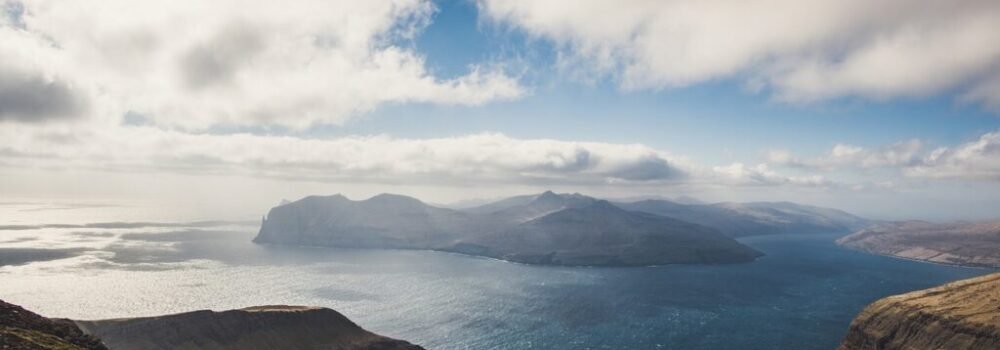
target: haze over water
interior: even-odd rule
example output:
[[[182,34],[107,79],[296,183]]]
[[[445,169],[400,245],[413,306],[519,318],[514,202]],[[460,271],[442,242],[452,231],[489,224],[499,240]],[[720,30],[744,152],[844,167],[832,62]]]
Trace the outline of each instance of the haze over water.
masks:
[[[259,213],[237,213],[213,220],[189,209],[116,203],[60,203],[23,201],[0,205],[8,225],[0,229],[0,298],[49,316],[87,319],[154,315],[202,309],[225,309],[268,304],[318,305],[334,308],[371,331],[412,341],[432,349],[555,349],[686,348],[723,349],[833,349],[854,316],[865,305],[881,297],[987,273],[992,270],[951,267],[869,255],[841,248],[831,243],[837,235],[761,236],[741,240],[768,255],[752,263],[731,265],[669,266],[638,268],[577,268],[532,266],[438,252],[262,246],[250,243],[258,227]]]

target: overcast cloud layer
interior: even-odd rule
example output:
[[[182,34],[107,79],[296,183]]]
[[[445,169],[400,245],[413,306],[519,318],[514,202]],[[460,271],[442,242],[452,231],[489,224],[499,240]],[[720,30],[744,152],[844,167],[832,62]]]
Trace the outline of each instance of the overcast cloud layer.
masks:
[[[770,90],[779,99],[798,103],[847,96],[859,96],[878,100],[897,97],[922,97],[952,89],[963,91],[961,100],[978,103],[993,109],[1000,107],[1000,45],[990,44],[1000,42],[1000,2],[989,0],[885,0],[881,1],[847,0],[759,0],[743,1],[709,0],[622,1],[480,0],[481,5],[490,19],[522,29],[536,37],[553,41],[562,49],[562,65],[585,76],[601,74],[613,77],[624,89],[651,89],[679,87],[726,78],[741,78],[753,89]]]

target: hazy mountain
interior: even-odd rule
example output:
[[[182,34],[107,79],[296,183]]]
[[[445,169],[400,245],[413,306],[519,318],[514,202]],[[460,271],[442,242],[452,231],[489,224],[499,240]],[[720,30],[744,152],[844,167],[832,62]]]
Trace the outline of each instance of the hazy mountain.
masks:
[[[849,232],[868,226],[869,221],[840,210],[783,202],[720,203],[712,204],[684,204],[663,200],[645,200],[615,204],[627,210],[640,211],[678,219],[714,228],[731,237],[786,233],[824,233]]]
[[[271,209],[264,220],[259,234],[253,241],[263,243],[285,243],[360,248],[392,248],[433,249],[449,245],[472,229],[478,229],[482,223],[473,220],[470,215],[455,210],[433,207],[411,197],[389,194],[381,194],[366,200],[354,201],[341,195],[325,196],[312,196]]]
[[[268,349],[331,349],[354,350],[419,350],[423,348],[404,341],[384,337],[365,330],[338,312],[328,308],[293,306],[262,306],[218,312],[205,310],[162,316],[75,322],[85,331],[98,336],[112,349],[175,350],[193,349],[206,350],[237,349],[241,350]]]
[[[576,193],[570,194],[557,194],[551,191],[546,191],[539,194],[517,196],[478,206],[465,209],[461,211],[477,214],[493,214],[521,221],[529,220],[561,209],[585,206],[593,203],[597,199]]]
[[[701,200],[697,198],[685,195],[675,196],[677,197],[671,197],[660,195],[639,195],[641,196],[618,197],[607,199],[614,203],[627,203],[648,200],[663,200],[681,204],[695,205],[696,204],[708,204],[708,202]]]
[[[853,320],[845,337],[838,350],[897,349],[944,349],[989,350],[1000,349],[1000,282],[1000,272],[988,275],[959,281],[933,288],[884,298],[869,305]]]
[[[498,220],[522,223],[565,209],[586,207],[595,203],[597,199],[576,193],[570,194],[556,194],[550,191],[536,195],[512,197],[495,203],[465,210],[472,213],[486,214]]]
[[[965,222],[938,224],[920,221],[904,221],[878,224],[839,239],[838,244],[868,252],[939,263],[974,266],[1000,267],[1000,221],[976,222]]]
[[[750,261],[761,254],[706,227],[649,214],[625,211],[607,202],[578,194],[558,194],[547,192],[537,195],[515,197],[464,211],[433,207],[409,197],[383,194],[364,201],[352,201],[342,196],[310,197],[274,208],[268,214],[254,242],[313,245],[358,248],[400,248],[450,251],[529,263],[583,265],[645,265],[675,263],[718,263]]]
[[[564,265],[603,265],[624,266],[684,263],[722,263],[751,261],[762,254],[733,240],[710,228],[655,215],[624,210],[602,200],[594,200],[590,204],[565,208],[519,224],[506,230],[466,240],[459,244],[456,249],[470,254],[483,255],[517,262]],[[531,203],[546,207],[560,200],[547,192]],[[573,197],[569,201],[577,205],[579,198]]]

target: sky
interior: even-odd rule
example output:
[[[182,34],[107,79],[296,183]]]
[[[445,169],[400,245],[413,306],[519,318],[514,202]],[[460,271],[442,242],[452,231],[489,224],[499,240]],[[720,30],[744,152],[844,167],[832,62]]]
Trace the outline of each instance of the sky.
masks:
[[[117,198],[160,199],[181,205],[243,206],[262,212],[282,199],[340,192],[358,200],[384,191],[412,195],[432,203],[447,203],[554,190],[606,197],[689,196],[708,201],[790,201],[834,207],[877,219],[969,220],[995,218],[1000,204],[1000,44],[1000,3],[989,0],[880,0],[619,1],[495,0],[252,1],[0,0],[0,196],[7,198],[60,198],[84,201]]]

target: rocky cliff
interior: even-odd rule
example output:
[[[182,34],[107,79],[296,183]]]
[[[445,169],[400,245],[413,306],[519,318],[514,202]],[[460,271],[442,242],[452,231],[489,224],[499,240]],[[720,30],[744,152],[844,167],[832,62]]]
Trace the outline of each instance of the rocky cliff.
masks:
[[[18,306],[0,300],[0,349],[17,350],[106,350],[105,345],[97,338],[83,332],[72,321],[63,319],[52,319],[41,316]]]
[[[991,350],[1000,349],[1000,272],[989,275],[960,281],[934,288],[885,298],[877,301],[866,308],[851,323],[849,330],[838,350],[949,349],[980,350]]]

